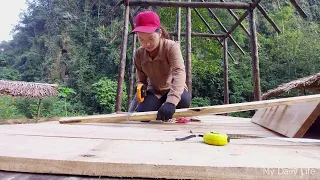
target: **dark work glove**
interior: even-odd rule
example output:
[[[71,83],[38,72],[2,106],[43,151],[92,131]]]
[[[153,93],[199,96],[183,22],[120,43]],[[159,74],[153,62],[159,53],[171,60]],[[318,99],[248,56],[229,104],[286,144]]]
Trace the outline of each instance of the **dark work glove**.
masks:
[[[166,103],[163,104],[159,109],[157,115],[157,120],[169,121],[167,120],[172,119],[173,115],[175,112],[176,106],[174,104],[166,102]]]

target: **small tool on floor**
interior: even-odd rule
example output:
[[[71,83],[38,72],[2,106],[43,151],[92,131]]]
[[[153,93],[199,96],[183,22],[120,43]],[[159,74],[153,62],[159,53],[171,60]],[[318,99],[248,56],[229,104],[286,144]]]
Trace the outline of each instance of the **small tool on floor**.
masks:
[[[210,145],[223,146],[228,145],[226,144],[230,143],[230,139],[234,139],[253,138],[264,138],[261,136],[251,135],[233,134],[229,134],[218,132],[205,132],[203,135],[201,134],[196,135],[192,133],[192,131],[191,130],[192,135],[180,138],[176,138],[176,141],[183,141],[191,138],[198,137],[202,137],[205,143]]]

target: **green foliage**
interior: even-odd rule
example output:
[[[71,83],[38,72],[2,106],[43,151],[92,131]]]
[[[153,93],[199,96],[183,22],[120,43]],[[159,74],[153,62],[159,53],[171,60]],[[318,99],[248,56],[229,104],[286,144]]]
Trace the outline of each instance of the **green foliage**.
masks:
[[[103,77],[97,82],[92,85],[92,86],[95,91],[95,96],[98,100],[100,104],[104,106],[104,112],[106,113],[110,113],[114,112],[114,109],[116,100],[117,82],[112,80],[105,77]],[[122,109],[124,112],[126,108],[127,100],[126,85],[124,84],[123,90],[122,94],[123,93],[122,103],[123,105]]]
[[[192,99],[192,107],[197,107],[210,106],[211,104],[210,99],[207,97],[196,97]]]
[[[68,116],[67,101],[68,96],[72,94],[77,94],[74,90],[74,89],[66,87],[59,86],[58,88],[60,91],[58,95],[58,97],[62,97],[64,100],[65,112],[65,116]]]
[[[20,118],[24,117],[23,114],[21,114],[17,108],[15,103],[14,101],[15,99],[13,97],[9,96],[5,96],[1,95],[0,98],[0,119]]]

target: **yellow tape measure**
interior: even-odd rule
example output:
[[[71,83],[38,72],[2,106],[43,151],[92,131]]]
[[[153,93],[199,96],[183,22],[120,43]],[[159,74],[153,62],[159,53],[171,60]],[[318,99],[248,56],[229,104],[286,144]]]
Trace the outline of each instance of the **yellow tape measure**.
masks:
[[[205,143],[211,145],[222,146],[227,145],[230,141],[230,139],[226,133],[212,132],[207,132],[202,135],[190,135],[186,137],[180,138],[176,138],[177,141],[183,141],[197,136],[202,137]]]
[[[230,139],[226,133],[211,132],[207,132],[202,135],[203,137],[204,142],[207,144],[219,146],[223,146],[226,145],[230,142]]]

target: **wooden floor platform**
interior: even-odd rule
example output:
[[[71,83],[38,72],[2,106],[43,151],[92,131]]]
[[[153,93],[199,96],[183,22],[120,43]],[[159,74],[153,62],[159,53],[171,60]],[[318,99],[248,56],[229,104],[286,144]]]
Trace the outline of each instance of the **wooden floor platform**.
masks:
[[[317,179],[320,175],[320,143],[315,141],[307,142],[300,142],[288,141],[293,139],[281,139],[279,135],[251,122],[251,119],[220,116],[199,116],[200,122],[194,122],[186,124],[182,124],[155,122],[144,123],[140,122],[135,122],[88,124],[61,124],[57,121],[33,124],[0,125],[0,170],[8,171],[57,174],[136,178],[198,179]],[[174,138],[190,135],[190,130],[194,133],[203,133],[207,131],[218,131],[227,133],[252,134],[280,138],[234,139],[226,146],[213,146],[205,144],[200,137],[180,142]]]

